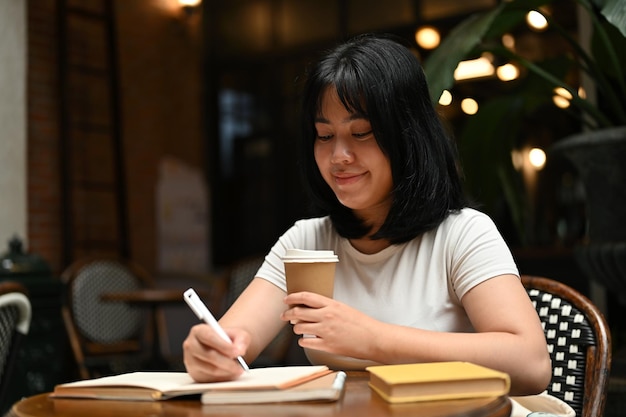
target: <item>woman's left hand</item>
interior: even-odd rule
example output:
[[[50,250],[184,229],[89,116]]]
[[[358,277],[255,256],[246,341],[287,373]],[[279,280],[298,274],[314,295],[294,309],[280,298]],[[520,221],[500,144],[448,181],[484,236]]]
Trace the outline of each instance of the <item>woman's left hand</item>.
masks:
[[[374,348],[376,339],[380,336],[378,329],[382,323],[341,302],[310,292],[299,292],[288,295],[283,301],[290,307],[281,316],[282,320],[292,323],[294,333],[298,334],[316,336],[300,338],[299,343],[301,347],[314,349],[351,357],[365,359],[370,359],[375,356]]]

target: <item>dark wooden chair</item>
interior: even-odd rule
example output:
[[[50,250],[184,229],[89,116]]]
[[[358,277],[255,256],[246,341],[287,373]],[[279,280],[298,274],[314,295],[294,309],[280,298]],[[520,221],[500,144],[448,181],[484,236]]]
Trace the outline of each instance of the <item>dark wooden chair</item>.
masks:
[[[576,412],[576,416],[589,417],[601,417],[605,406],[611,361],[611,342],[609,329],[605,319],[597,307],[587,298],[576,290],[560,282],[548,278],[531,276],[522,276],[522,281],[538,313],[544,329],[552,362],[553,373],[551,382],[547,389],[548,393],[568,403]]]
[[[4,403],[7,389],[11,381],[12,374],[16,363],[21,341],[28,333],[31,321],[31,317],[32,311],[30,302],[27,296],[27,291],[25,287],[19,283],[8,281],[0,282],[0,409],[4,410],[9,405]]]
[[[122,302],[108,302],[101,299],[102,293],[132,291],[152,287],[151,278],[144,269],[130,261],[118,259],[89,258],[75,261],[61,275],[66,288],[62,314],[80,377],[84,379],[111,374],[141,370],[148,361],[154,336],[153,323],[155,317],[144,309],[138,308]]]

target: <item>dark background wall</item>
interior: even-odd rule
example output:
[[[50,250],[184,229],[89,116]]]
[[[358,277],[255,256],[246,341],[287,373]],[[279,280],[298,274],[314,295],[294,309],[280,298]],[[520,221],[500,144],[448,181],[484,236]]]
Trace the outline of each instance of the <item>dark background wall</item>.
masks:
[[[85,252],[120,252],[125,244],[127,255],[154,272],[156,268],[156,191],[159,162],[166,156],[178,158],[193,167],[205,170],[207,157],[202,121],[202,93],[200,16],[185,16],[175,1],[144,0],[114,1],[112,11],[107,12],[106,1],[87,0],[79,1],[38,0],[28,2],[28,224],[30,250],[43,256],[58,273],[74,258]],[[63,177],[68,164],[81,162],[85,181],[105,183],[104,173],[119,169],[123,174],[122,183],[108,184],[110,194],[122,196],[92,202],[82,199],[88,209],[83,221],[94,225],[77,231],[76,212],[63,201],[68,188],[78,195],[77,187]],[[80,244],[80,237],[86,233],[119,236],[111,231],[123,223],[126,242],[98,246],[98,242]],[[115,73],[117,85],[114,91],[99,79],[99,60],[105,61],[110,50],[115,54],[116,64],[105,76]],[[117,122],[102,127],[101,115],[96,109],[112,99],[116,100]],[[71,45],[85,57],[80,69],[71,69],[72,63],[63,62],[62,51]],[[77,84],[68,94],[61,82],[75,76],[82,69],[92,83]],[[102,207],[116,207],[110,200],[123,201],[122,215],[110,220],[111,214]],[[119,159],[113,162],[111,133],[117,130],[120,150]],[[94,123],[101,122],[81,136],[71,127],[80,123]],[[114,40],[107,42],[103,35],[107,25],[103,18],[111,18]],[[62,22],[75,31],[64,37],[60,30]],[[86,114],[83,119],[66,121],[69,115]],[[74,246],[66,247],[70,237],[74,238]],[[68,135],[75,141],[67,145]],[[64,103],[73,99],[71,107]],[[106,121],[111,119],[107,112]]]
[[[240,258],[264,252],[292,222],[308,213],[297,175],[297,108],[299,81],[309,63],[324,49],[349,36],[368,31],[395,33],[413,43],[414,29],[425,23],[436,24],[444,33],[470,12],[496,4],[493,0],[469,2],[422,0],[367,1],[343,0],[304,1],[272,0],[204,1],[198,9],[186,14],[174,0],[29,0],[28,9],[28,249],[41,255],[58,274],[70,261],[86,253],[110,253],[132,258],[151,272],[159,274],[157,193],[160,163],[170,157],[202,172],[208,188],[209,224],[207,273]],[[587,284],[571,259],[571,242],[560,242],[551,228],[531,246],[518,246],[505,212],[494,219],[513,246],[522,272],[558,277],[587,292]],[[500,87],[492,82],[462,84],[461,92],[483,96],[497,93]],[[551,218],[554,190],[546,180],[535,200]],[[452,106],[440,111],[454,133],[468,117]],[[538,43],[530,41],[526,45],[538,55],[552,48],[550,42]],[[414,46],[424,59],[429,53]]]

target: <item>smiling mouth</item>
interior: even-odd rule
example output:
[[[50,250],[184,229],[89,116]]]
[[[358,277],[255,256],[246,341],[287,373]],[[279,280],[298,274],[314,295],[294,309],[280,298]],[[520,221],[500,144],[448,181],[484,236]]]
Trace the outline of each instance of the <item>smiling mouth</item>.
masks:
[[[341,186],[342,185],[348,185],[352,184],[356,182],[362,178],[364,174],[353,174],[351,175],[343,175],[339,176],[335,175],[334,178],[336,184]]]

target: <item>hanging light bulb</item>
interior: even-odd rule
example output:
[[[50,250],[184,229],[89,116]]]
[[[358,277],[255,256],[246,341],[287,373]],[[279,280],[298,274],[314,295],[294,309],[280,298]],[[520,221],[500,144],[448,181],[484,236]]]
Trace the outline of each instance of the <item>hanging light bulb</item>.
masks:
[[[475,99],[470,98],[466,98],[462,100],[461,104],[461,108],[463,112],[469,115],[473,115],[477,113],[478,109],[478,104]]]
[[[476,59],[463,61],[459,62],[454,72],[454,77],[456,81],[471,79],[482,78],[492,76],[495,71],[494,67],[488,57],[483,56]]]
[[[444,90],[441,95],[438,102],[440,105],[447,106],[451,104],[452,102],[452,95],[449,90]]]
[[[496,69],[496,73],[498,77],[501,81],[510,81],[519,78],[519,70],[514,64],[508,63],[500,66]]]
[[[503,44],[507,49],[514,50],[515,48],[515,39],[513,35],[509,34],[504,34],[501,39]]]
[[[431,26],[424,26],[417,29],[415,35],[415,39],[417,43],[421,48],[430,50],[436,48],[440,43],[440,36],[439,31],[435,28]]]
[[[553,90],[554,94],[552,98],[554,104],[558,107],[562,109],[568,108],[570,106],[570,102],[573,98],[571,93],[566,89],[562,87],[557,87]]]
[[[548,26],[548,22],[545,16],[541,12],[534,10],[531,11],[526,14],[526,21],[529,26],[534,30],[541,31],[545,30]]]
[[[531,148],[528,154],[529,162],[535,169],[540,170],[545,166],[546,160],[546,156],[545,152],[540,148]]]

